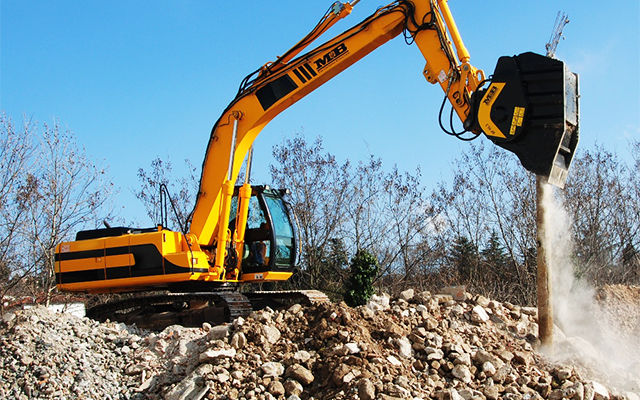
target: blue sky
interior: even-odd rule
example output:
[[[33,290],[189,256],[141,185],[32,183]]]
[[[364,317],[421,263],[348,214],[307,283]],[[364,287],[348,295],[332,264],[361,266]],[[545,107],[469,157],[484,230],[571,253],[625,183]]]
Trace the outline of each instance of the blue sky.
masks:
[[[159,155],[178,164],[186,158],[200,166],[211,127],[236,92],[241,79],[247,74],[286,51],[312,28],[332,1],[120,1],[42,1],[0,0],[0,109],[18,122],[25,116],[44,123],[56,119],[73,132],[90,157],[107,166],[114,183],[120,187],[118,202],[125,220],[150,224],[132,193],[137,185],[136,171]],[[428,188],[449,176],[452,160],[468,145],[442,134],[436,121],[442,90],[427,83],[421,73],[424,61],[417,48],[405,45],[403,38],[396,38],[300,101],[269,124],[256,141],[254,183],[268,183],[272,146],[300,131],[310,139],[323,136],[326,148],[340,159],[363,160],[371,153],[381,157],[387,168],[396,163],[402,169],[422,168],[424,185]],[[531,51],[543,53],[558,10],[563,9],[571,18],[556,52],[581,78],[581,146],[585,148],[600,144],[628,159],[628,141],[640,137],[640,1],[622,0],[605,5],[596,1],[494,1],[474,2],[450,0],[450,5],[474,65],[490,75],[499,56]],[[321,38],[321,42],[356,24],[386,2],[379,0],[361,0],[350,15]]]

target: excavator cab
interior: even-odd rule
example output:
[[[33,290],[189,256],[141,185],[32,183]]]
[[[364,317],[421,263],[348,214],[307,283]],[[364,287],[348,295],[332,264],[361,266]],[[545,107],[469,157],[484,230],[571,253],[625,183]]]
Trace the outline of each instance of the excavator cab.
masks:
[[[256,280],[264,279],[266,273],[291,273],[297,264],[299,256],[298,228],[292,206],[285,200],[288,191],[284,189],[274,189],[267,186],[252,186],[252,194],[249,200],[249,210],[244,239],[244,250],[241,256],[241,281]],[[231,215],[235,215],[237,211],[237,200],[240,187],[236,186],[232,203]],[[234,220],[231,225],[236,225]]]

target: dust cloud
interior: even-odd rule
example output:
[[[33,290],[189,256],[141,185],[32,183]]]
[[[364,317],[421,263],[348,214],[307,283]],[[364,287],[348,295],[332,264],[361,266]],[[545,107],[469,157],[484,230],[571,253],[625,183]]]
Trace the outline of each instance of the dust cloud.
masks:
[[[574,250],[571,218],[567,212],[561,197],[550,184],[544,184],[542,205],[544,212],[543,220],[544,228],[542,236],[550,275],[554,326],[553,348],[547,350],[547,354],[553,359],[564,362],[572,362],[593,374],[592,379],[605,381],[620,390],[640,392],[640,338],[625,334],[620,324],[596,301],[596,290],[585,281],[576,278]]]

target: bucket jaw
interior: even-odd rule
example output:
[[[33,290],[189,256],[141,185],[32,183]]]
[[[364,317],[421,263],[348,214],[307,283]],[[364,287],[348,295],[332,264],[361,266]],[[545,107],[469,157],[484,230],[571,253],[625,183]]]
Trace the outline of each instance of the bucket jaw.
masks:
[[[481,131],[495,144],[516,154],[524,167],[535,174],[543,176],[550,183],[561,188],[564,186],[579,138],[579,100],[578,75],[570,71],[564,62],[529,52],[511,57],[506,56],[499,59],[490,84],[487,88],[473,93],[471,100],[471,112],[465,125],[476,131]]]

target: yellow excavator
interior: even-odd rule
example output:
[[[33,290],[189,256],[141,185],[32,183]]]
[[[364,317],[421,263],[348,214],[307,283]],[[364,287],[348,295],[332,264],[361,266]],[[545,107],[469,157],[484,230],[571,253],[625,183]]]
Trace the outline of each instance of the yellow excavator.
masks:
[[[378,10],[358,24],[304,54],[299,54],[340,19],[348,15],[358,0],[345,3],[335,1],[311,31],[283,55],[243,79],[238,92],[212,128],[205,156],[197,199],[192,213],[177,231],[167,229],[165,223],[149,229],[114,227],[77,232],[76,241],[60,243],[56,248],[55,271],[58,290],[93,293],[113,293],[166,290],[159,295],[131,298],[99,306],[94,315],[109,316],[121,310],[137,309],[137,315],[169,308],[209,310],[213,307],[223,308],[226,319],[247,312],[252,306],[236,289],[239,284],[284,281],[289,279],[298,260],[300,246],[294,214],[286,199],[287,191],[249,184],[253,142],[267,123],[296,102],[389,40],[400,35],[419,49],[427,62],[422,72],[427,81],[442,88],[444,97],[440,110],[440,127],[448,134],[463,139],[474,138],[482,134],[495,144],[516,154],[526,169],[545,178],[551,183],[563,187],[578,142],[579,120],[578,77],[561,61],[529,52],[500,58],[491,76],[470,64],[470,56],[460,36],[446,0],[398,0]],[[291,296],[304,296],[310,301],[321,301],[323,297],[319,292],[296,292]],[[286,297],[286,293],[253,293],[249,300],[274,296]],[[449,123],[443,123],[443,108],[448,100],[451,106]],[[463,131],[455,132],[452,121],[453,111],[462,123]],[[245,161],[245,180],[240,186],[235,183]]]

